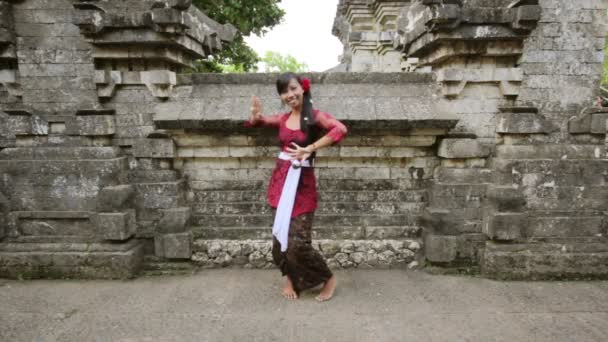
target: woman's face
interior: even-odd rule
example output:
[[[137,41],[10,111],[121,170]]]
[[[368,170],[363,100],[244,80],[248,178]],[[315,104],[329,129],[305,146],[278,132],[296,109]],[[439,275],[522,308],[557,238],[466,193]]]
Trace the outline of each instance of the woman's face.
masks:
[[[284,92],[280,96],[282,101],[288,105],[293,109],[301,107],[303,102],[303,95],[304,91],[296,78],[292,78]]]

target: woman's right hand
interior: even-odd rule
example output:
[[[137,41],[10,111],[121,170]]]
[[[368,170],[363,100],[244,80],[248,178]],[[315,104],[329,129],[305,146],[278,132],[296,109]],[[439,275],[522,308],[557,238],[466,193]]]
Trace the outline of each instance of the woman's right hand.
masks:
[[[260,98],[256,96],[252,96],[251,103],[250,111],[251,111],[250,121],[252,124],[257,122],[261,120],[262,118],[262,106]]]

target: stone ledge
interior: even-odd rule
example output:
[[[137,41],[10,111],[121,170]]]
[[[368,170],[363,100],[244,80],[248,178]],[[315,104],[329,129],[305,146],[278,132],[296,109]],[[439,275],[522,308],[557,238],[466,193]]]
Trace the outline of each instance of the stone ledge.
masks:
[[[429,130],[425,135],[446,135],[447,131],[455,127],[458,119],[430,119],[410,120],[406,119],[384,120],[379,120],[371,118],[368,120],[349,120],[351,119],[340,120],[348,127],[349,131],[357,133],[368,132],[380,134],[385,134],[389,132],[393,132],[401,136],[406,136],[418,129]],[[182,129],[193,130],[199,132],[218,132],[229,131],[233,133],[249,134],[253,135],[270,133],[272,130],[267,128],[255,129],[244,127],[244,120],[216,119],[184,119],[165,117],[161,115],[156,115],[154,121],[157,128],[164,129]]]
[[[319,250],[326,259],[328,266],[333,269],[346,268],[417,268],[421,259],[421,242],[417,240],[313,240],[312,247]],[[233,266],[248,268],[275,268],[272,259],[272,241],[268,240],[194,240],[194,252],[192,259],[194,263],[204,268],[213,268]]]
[[[607,132],[607,126],[606,122],[608,119],[608,108],[598,108],[587,108],[582,111],[581,114],[576,117],[572,118],[568,121],[568,129],[571,134],[600,134],[605,135]]]
[[[442,69],[437,72],[437,81],[442,82],[442,90],[444,96],[452,97],[460,95],[460,94],[468,83],[497,83],[503,96],[515,96],[519,95],[519,90],[523,77],[523,70],[520,68],[497,68],[495,69]]]
[[[489,156],[491,151],[489,147],[480,143],[477,139],[454,139],[449,138],[441,140],[438,150],[438,156],[444,158],[453,158],[457,159],[474,158],[484,158]]]
[[[0,151],[0,160],[9,160],[14,161],[55,160],[59,161],[76,160],[82,161],[85,160],[102,160],[117,159],[121,158],[122,152],[119,147],[17,147],[13,148],[7,148]]]
[[[464,42],[475,41],[477,46],[467,54],[479,54],[481,50],[497,42],[506,41],[521,42],[530,31],[534,29],[541,15],[541,9],[538,4],[524,5],[514,2],[509,5],[505,2],[503,6],[482,7],[478,2],[446,1],[425,1],[412,4],[398,19],[398,24],[400,35],[394,40],[394,47],[404,51],[410,56],[418,57],[437,54],[437,47],[444,42],[454,45]],[[502,53],[514,53],[506,50]],[[521,53],[521,49],[515,53]]]
[[[421,227],[417,226],[317,226],[316,224],[311,235],[314,240],[382,240],[405,239],[415,239],[420,235]],[[188,227],[192,230],[195,239],[199,239],[210,240],[214,239],[227,240],[263,240],[272,239],[272,230],[267,226],[265,227]]]
[[[501,113],[496,116],[497,124],[495,133],[506,134],[529,134],[542,133],[547,134],[559,130],[559,128],[549,121],[535,114],[529,113],[521,113],[517,114],[511,113]]]
[[[580,145],[552,144],[550,145],[498,145],[496,148],[496,159],[492,163],[497,163],[505,159],[514,161],[518,160],[522,162],[526,161],[531,162],[543,162],[548,163],[548,161],[542,161],[542,159],[581,160],[601,160],[606,159],[606,147],[601,145]]]
[[[0,243],[0,277],[19,279],[64,278],[107,279],[130,278],[136,276],[141,267],[143,256],[143,243],[136,240],[131,240],[123,244],[94,243],[88,244],[80,243],[49,243],[45,244],[23,243]]]
[[[424,237],[424,253],[426,260],[435,265],[450,266],[466,265],[468,267],[478,265],[480,257],[479,252],[483,247],[487,239],[485,235],[481,233],[466,233],[458,235],[438,235],[427,233]]]
[[[389,84],[412,83],[431,83],[436,79],[433,73],[393,73],[371,72],[337,72],[335,73],[303,73],[302,76],[310,78],[313,87],[317,84]],[[254,73],[232,74],[204,73],[195,73],[191,74],[178,74],[177,80],[178,85],[204,84],[255,84],[274,85],[280,73]]]
[[[582,279],[593,278],[608,279],[608,243],[605,238],[599,238],[592,242],[569,242],[565,240],[561,243],[499,244],[487,241],[482,260],[481,267],[482,275],[490,278],[515,280],[522,279],[528,280],[563,279]]]
[[[528,213],[488,213],[484,216],[483,231],[490,239],[504,242],[509,241],[518,240],[523,236],[523,232],[529,223],[528,217]]]

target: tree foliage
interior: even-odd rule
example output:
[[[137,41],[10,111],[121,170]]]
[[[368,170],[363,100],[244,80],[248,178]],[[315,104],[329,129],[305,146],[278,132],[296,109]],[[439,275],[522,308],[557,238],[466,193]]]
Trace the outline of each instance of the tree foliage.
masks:
[[[281,0],[193,0],[193,4],[212,19],[222,24],[231,23],[239,31],[233,41],[224,45],[222,49],[211,58],[200,61],[198,71],[205,72],[223,72],[227,67],[237,71],[255,71],[260,58],[254,50],[245,43],[244,37],[251,34],[262,35],[276,25],[280,23],[285,13],[278,5]]]
[[[280,53],[272,51],[267,51],[262,61],[265,65],[265,72],[291,72],[298,73],[308,71],[308,67],[306,63],[296,61],[296,58],[290,55],[283,55]]]

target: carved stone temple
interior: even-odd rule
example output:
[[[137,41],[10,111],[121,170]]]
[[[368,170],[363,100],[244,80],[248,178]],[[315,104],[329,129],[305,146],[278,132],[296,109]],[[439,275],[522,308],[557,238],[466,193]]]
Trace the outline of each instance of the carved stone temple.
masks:
[[[349,135],[341,145],[321,151],[316,164],[320,194],[313,245],[325,255],[331,268],[391,268],[478,272],[487,277],[505,279],[608,278],[608,180],[607,131],[608,109],[597,106],[608,21],[606,0],[340,0],[333,30],[345,47],[339,65],[326,73],[311,73],[315,105],[347,123]],[[276,74],[185,74],[196,60],[215,53],[234,37],[235,27],[216,23],[185,0],[0,0],[0,277],[21,278],[60,277],[91,278],[122,278],[148,274],[188,272],[215,267],[271,268],[271,213],[265,202],[266,186],[278,149],[274,132],[243,128],[252,94],[261,96],[267,113],[282,111],[274,86]]]

